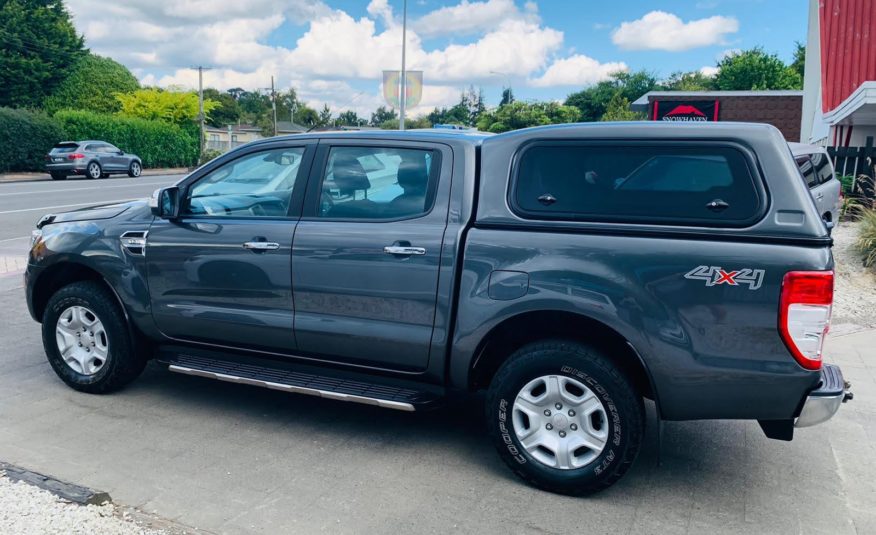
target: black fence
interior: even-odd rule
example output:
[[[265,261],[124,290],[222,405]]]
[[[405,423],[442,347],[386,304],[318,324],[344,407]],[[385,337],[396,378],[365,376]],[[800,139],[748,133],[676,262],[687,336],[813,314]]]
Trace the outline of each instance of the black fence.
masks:
[[[826,147],[828,153],[833,161],[836,173],[842,181],[847,194],[853,197],[864,198],[873,201],[876,196],[874,189],[874,184],[876,177],[876,147],[874,147],[874,138],[868,136],[864,147]]]

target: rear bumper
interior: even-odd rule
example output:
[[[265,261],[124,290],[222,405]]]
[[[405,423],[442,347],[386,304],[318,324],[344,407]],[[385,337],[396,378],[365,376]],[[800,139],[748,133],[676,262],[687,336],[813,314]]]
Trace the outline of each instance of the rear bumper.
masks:
[[[809,393],[803,402],[802,408],[794,423],[794,427],[810,427],[827,421],[837,412],[841,404],[853,398],[852,394],[849,389],[850,385],[846,383],[838,366],[832,365],[823,365],[821,372],[821,379],[819,387]]]
[[[48,172],[67,172],[71,173],[82,172],[86,169],[86,162],[77,159],[75,162],[67,163],[50,163],[45,165],[45,170]]]

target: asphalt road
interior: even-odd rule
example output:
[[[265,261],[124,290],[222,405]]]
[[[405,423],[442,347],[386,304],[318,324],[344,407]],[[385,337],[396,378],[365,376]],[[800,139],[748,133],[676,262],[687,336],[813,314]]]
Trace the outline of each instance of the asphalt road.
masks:
[[[653,406],[649,406],[648,431],[641,456],[625,478],[605,493],[580,499],[552,495],[523,485],[501,463],[483,431],[482,408],[477,397],[430,413],[407,413],[289,394],[174,374],[153,363],[131,387],[106,397],[76,393],[57,379],[44,358],[38,325],[28,317],[22,294],[20,270],[13,266],[0,276],[0,460],[109,492],[117,502],[215,533],[502,533],[876,533],[876,362],[872,359],[876,329],[828,338],[828,360],[841,364],[857,395],[830,423],[799,431],[793,443],[767,440],[754,422],[666,422],[658,444]],[[142,196],[176,177],[119,180],[0,185],[0,245],[14,243],[19,256],[35,219],[45,212]]]

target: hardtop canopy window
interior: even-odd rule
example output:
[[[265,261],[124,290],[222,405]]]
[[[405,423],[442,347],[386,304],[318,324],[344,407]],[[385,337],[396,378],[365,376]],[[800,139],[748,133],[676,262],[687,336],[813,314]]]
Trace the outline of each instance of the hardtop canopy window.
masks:
[[[759,215],[762,206],[760,194],[744,154],[734,147],[702,144],[627,145],[596,143],[569,143],[543,142],[526,147],[519,158],[512,197],[516,210],[528,218],[686,225],[737,226],[749,223]]]

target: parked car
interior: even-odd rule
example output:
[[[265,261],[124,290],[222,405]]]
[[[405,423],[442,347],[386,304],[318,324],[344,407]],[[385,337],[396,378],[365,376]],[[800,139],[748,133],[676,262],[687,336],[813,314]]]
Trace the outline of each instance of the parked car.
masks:
[[[64,180],[70,175],[83,175],[92,179],[105,178],[113,174],[127,174],[131,177],[139,177],[142,171],[142,161],[137,155],[126,153],[113,145],[102,141],[89,140],[76,142],[62,142],[55,145],[45,158],[46,162],[46,170],[54,180]]]
[[[805,182],[815,202],[817,208],[830,231],[838,222],[843,199],[841,182],[837,179],[833,165],[825,148],[820,146],[797,143],[788,143]]]
[[[768,437],[790,441],[796,429],[827,421],[851,395],[838,366],[823,363],[822,347],[830,320],[834,279],[831,240],[780,132],[769,125],[629,123],[540,127],[497,135],[447,131],[315,133],[257,141],[223,155],[146,200],[44,216],[37,225],[25,275],[29,312],[41,325],[50,366],[69,387],[88,393],[112,392],[138,377],[149,358],[166,364],[173,372],[407,411],[427,409],[458,393],[485,390],[487,429],[502,459],[524,480],[550,491],[583,495],[615,483],[633,464],[644,438],[646,398],[663,420],[756,419]]]

